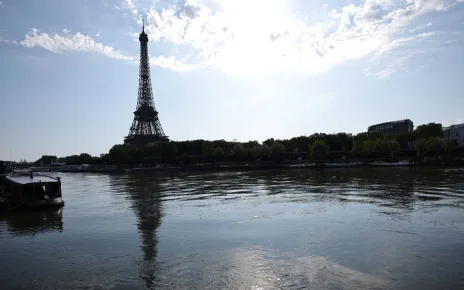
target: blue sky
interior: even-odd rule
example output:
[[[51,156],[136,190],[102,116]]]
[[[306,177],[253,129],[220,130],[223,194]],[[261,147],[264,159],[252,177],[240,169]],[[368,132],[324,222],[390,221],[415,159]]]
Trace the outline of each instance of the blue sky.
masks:
[[[11,152],[13,160],[25,159],[33,161],[45,153],[63,156],[85,152],[95,155],[108,152],[112,145],[122,143],[129,130],[137,99],[139,45],[137,37],[141,30],[142,17],[146,18],[155,102],[164,131],[172,140],[211,139],[264,140],[268,138],[288,138],[320,132],[362,132],[371,124],[410,117],[416,126],[427,122],[440,122],[445,125],[464,122],[464,53],[464,0],[405,0],[327,1],[305,0],[198,0],[194,1],[132,0],[87,0],[73,1],[51,0],[0,0],[0,159],[8,160]]]

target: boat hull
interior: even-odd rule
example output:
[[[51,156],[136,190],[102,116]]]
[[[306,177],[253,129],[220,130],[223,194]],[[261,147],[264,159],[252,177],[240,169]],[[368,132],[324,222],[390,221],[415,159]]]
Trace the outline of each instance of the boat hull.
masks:
[[[407,162],[399,162],[397,163],[372,163],[368,165],[371,167],[412,167],[414,164]]]
[[[50,208],[60,207],[64,206],[65,202],[60,198],[56,198],[48,200],[32,200],[28,201],[8,200],[0,197],[0,204],[5,207],[9,208],[13,208],[16,207],[19,209],[29,209]]]

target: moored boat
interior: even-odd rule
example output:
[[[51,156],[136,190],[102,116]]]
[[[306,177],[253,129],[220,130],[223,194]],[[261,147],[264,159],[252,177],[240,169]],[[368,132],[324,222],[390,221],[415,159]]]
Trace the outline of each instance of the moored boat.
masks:
[[[349,163],[324,163],[324,166],[328,168],[348,168],[361,167],[362,165],[362,163],[360,162],[351,162]]]
[[[410,161],[401,161],[397,162],[374,162],[369,164],[369,166],[374,167],[410,167],[414,165],[415,164],[408,162]]]
[[[0,203],[10,209],[23,208],[39,208],[64,206],[64,202],[62,198],[61,185],[61,179],[58,177],[54,177],[32,171],[27,173],[20,173],[14,172],[5,176],[0,187]]]

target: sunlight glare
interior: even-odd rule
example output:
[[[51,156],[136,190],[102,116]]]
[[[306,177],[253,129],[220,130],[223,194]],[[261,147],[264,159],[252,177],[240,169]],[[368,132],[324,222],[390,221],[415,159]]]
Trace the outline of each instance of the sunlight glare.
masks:
[[[221,9],[227,19],[229,27],[233,33],[233,38],[224,45],[217,60],[217,65],[223,70],[232,75],[243,75],[243,68],[246,68],[246,74],[262,73],[275,67],[276,63],[284,64],[283,59],[284,54],[292,53],[292,44],[284,40],[276,46],[271,37],[274,34],[284,35],[286,31],[292,26],[291,14],[286,1],[272,0],[216,0],[222,9]]]

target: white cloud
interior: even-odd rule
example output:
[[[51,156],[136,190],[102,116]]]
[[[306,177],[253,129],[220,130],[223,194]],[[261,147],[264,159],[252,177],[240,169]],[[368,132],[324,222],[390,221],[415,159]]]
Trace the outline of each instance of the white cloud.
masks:
[[[59,53],[67,51],[86,52],[99,53],[111,58],[126,60],[134,60],[134,57],[125,55],[121,52],[109,46],[106,46],[97,42],[90,37],[77,32],[73,36],[70,31],[66,29],[63,30],[64,35],[57,35],[59,34],[49,35],[34,28],[24,37],[26,38],[18,43],[21,45],[29,48],[36,47],[40,47],[55,53]]]
[[[375,54],[376,56],[380,56],[387,52],[388,52],[412,42],[413,41],[420,41],[425,39],[431,36],[435,35],[435,32],[427,32],[419,34],[418,34],[408,37],[399,38],[391,40],[388,44],[381,48],[377,50]]]
[[[7,40],[0,37],[0,43],[13,44],[17,44],[17,41],[13,40]]]
[[[120,5],[115,5],[113,8],[117,10],[126,9],[130,10],[133,15],[136,16],[138,15],[138,11],[136,8],[135,3],[134,5],[134,0],[122,0],[122,1]]]
[[[389,77],[391,75],[401,70],[405,70],[405,68],[414,54],[408,53],[404,53],[406,54],[402,54],[395,57],[389,58],[386,62],[376,66],[381,66],[381,69],[369,68],[365,71],[367,75],[383,78]]]
[[[130,61],[135,63],[138,57],[126,55],[112,47],[97,42],[89,36],[84,35],[78,32],[75,34],[71,34],[71,31],[67,29],[63,29],[62,31],[64,35],[55,34],[51,35],[41,32],[36,29],[32,29],[25,37],[25,39],[19,42],[8,40],[4,40],[0,38],[0,42],[15,44],[19,44],[25,47],[30,48],[39,47],[55,53],[60,53],[70,51],[96,53],[115,59]],[[187,71],[198,67],[197,65],[189,64],[183,62],[175,59],[174,57],[158,56],[150,58],[150,65],[169,69],[177,71]]]
[[[131,9],[131,10],[135,8],[135,6],[133,0],[123,0],[122,4],[120,5],[125,8]]]
[[[204,4],[208,2],[187,0],[181,10],[173,6],[161,10],[149,9],[147,15],[146,31],[152,41],[162,41],[178,47],[192,50],[196,53],[187,59],[190,68],[209,66],[213,66],[231,75],[261,74],[266,72],[287,70],[314,73],[326,71],[336,65],[347,61],[369,57],[378,57],[393,49],[397,49],[420,36],[399,36],[412,20],[430,12],[450,9],[458,0],[367,0],[358,5],[352,3],[339,10],[332,10],[326,13],[329,20],[325,23],[309,23],[295,17],[282,0],[212,0],[213,6]],[[430,26],[430,24],[409,32],[414,33]],[[141,25],[141,17],[137,16],[137,22]]]
[[[418,34],[409,37],[399,38],[392,41],[386,46],[376,52],[369,62],[369,66],[365,71],[367,75],[380,77],[383,78],[387,77],[399,71],[406,71],[410,68],[409,64],[414,57],[426,53],[424,42],[426,39],[437,34],[434,32],[426,32]],[[423,65],[419,67],[421,68],[427,67]],[[431,46],[429,50],[434,50]],[[397,49],[401,47],[403,49]]]
[[[149,34],[150,41],[164,43],[172,45],[181,57],[173,56],[152,56],[150,64],[177,71],[184,71],[207,67],[214,67],[232,76],[242,76],[264,74],[277,71],[293,71],[307,73],[318,73],[326,71],[339,64],[352,60],[367,59],[369,67],[365,72],[370,75],[385,77],[405,67],[411,57],[419,53],[424,53],[425,48],[407,46],[412,43],[418,43],[426,38],[433,37],[434,33],[426,31],[433,23],[425,24],[412,29],[407,27],[413,19],[430,12],[450,9],[460,0],[366,0],[358,5],[351,3],[340,9],[322,10],[328,20],[323,23],[310,23],[297,17],[283,1],[275,0],[187,0],[182,7],[170,6],[162,10],[148,9],[145,30]],[[40,47],[56,53],[67,51],[75,51],[99,53],[111,58],[135,61],[138,57],[125,55],[121,51],[97,42],[90,37],[79,33],[72,35],[70,31],[65,29],[61,35],[57,34],[51,35],[32,29],[20,43],[24,47]],[[131,10],[134,18],[140,26],[142,19],[133,0],[123,0],[120,6]],[[390,52],[405,50],[394,56]],[[386,61],[389,57],[394,57],[393,61]],[[383,67],[378,65],[385,63]]]
[[[427,28],[431,26],[432,26],[433,23],[432,22],[428,22],[426,25],[422,25],[415,28],[409,30],[409,32],[414,33],[414,32],[422,30]]]
[[[187,71],[198,68],[198,65],[191,64],[187,64],[181,61],[177,60],[173,56],[167,57],[163,56],[160,56],[156,57],[151,57],[150,60],[150,65],[152,66],[156,66],[169,69],[176,71]]]

